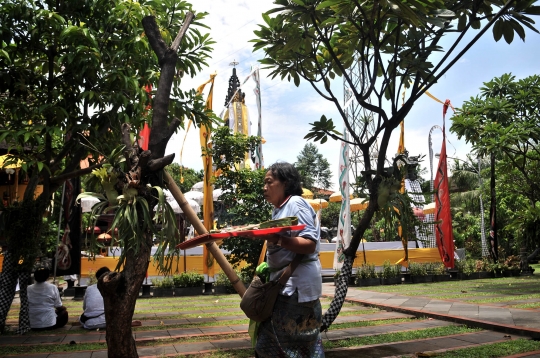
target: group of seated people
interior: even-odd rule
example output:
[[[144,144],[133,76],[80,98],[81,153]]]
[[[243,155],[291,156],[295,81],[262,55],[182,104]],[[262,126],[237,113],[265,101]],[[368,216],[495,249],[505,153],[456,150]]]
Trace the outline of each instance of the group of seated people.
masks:
[[[62,304],[58,288],[53,284],[46,282],[50,275],[49,268],[39,268],[34,274],[35,284],[28,286],[27,291],[29,306],[30,325],[33,330],[48,330],[60,328],[66,325],[69,318],[67,309]],[[86,329],[97,329],[106,327],[104,304],[103,298],[96,283],[87,287],[83,303],[83,314],[79,317],[82,327]],[[102,267],[96,271],[96,278],[98,279],[103,275],[111,271],[106,267]],[[141,325],[141,321],[133,321],[131,326],[136,326]]]

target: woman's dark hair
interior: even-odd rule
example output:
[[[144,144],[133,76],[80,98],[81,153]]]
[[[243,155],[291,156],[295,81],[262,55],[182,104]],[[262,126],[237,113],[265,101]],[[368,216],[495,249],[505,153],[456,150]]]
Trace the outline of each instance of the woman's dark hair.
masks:
[[[40,268],[35,271],[34,274],[34,278],[36,282],[40,283],[44,282],[49,278],[50,274],[50,272],[48,268],[44,267],[45,268]]]
[[[101,267],[101,268],[97,270],[95,275],[96,279],[98,279],[104,274],[110,272],[110,269],[107,267]]]
[[[270,171],[272,176],[285,184],[285,196],[296,195],[301,196],[303,192],[301,185],[301,178],[299,173],[295,167],[291,164],[286,162],[277,162],[272,165],[267,169]]]

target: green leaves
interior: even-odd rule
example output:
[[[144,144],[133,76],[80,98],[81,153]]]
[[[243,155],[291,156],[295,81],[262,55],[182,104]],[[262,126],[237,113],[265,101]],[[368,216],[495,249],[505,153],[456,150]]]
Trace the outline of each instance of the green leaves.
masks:
[[[328,135],[340,137],[341,133],[337,131],[335,126],[333,123],[332,119],[327,119],[325,115],[322,115],[320,120],[310,124],[312,128],[308,134],[303,138],[308,140],[313,139],[315,142],[320,141],[323,145],[328,139]]]

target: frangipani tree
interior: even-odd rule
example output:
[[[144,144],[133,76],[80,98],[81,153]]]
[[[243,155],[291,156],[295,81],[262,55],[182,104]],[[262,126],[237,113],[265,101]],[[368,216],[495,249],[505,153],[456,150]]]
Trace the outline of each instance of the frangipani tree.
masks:
[[[538,15],[539,9],[532,0],[494,1],[423,0],[373,1],[345,0],[275,0],[276,7],[263,14],[264,23],[255,33],[254,50],[263,49],[267,56],[260,62],[271,69],[271,76],[291,80],[297,85],[303,80],[308,82],[322,98],[334,103],[350,135],[350,144],[359,147],[365,167],[362,178],[370,200],[345,254],[350,262],[355,257],[358,246],[376,211],[392,209],[393,203],[383,199],[400,189],[391,179],[392,173],[384,168],[391,134],[409,112],[417,99],[444,75],[488,29],[492,28],[495,41],[503,38],[510,44],[516,33],[523,41],[525,37],[524,26],[536,32],[534,21],[527,15]],[[337,77],[342,77],[358,104],[370,113],[370,117],[354,130],[346,115],[346,109],[330,84]],[[312,123],[312,128],[306,138],[324,142],[329,137],[342,140],[334,122],[323,115],[320,120]],[[340,290],[323,322],[323,329],[329,326],[341,308],[344,290]],[[371,165],[370,151],[378,140],[379,145],[376,166]],[[358,63],[360,67],[360,79],[354,79],[347,71]],[[440,45],[443,36],[452,37],[455,41],[446,49]],[[474,30],[479,31],[469,43],[462,43],[465,35]],[[369,120],[374,124],[374,131],[368,131]],[[402,102],[402,92],[406,89],[406,96]]]

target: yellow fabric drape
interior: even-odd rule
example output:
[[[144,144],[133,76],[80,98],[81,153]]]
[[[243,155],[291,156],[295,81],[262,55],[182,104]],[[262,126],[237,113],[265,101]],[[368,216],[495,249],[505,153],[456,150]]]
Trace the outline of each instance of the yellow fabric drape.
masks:
[[[214,219],[213,210],[213,199],[212,176],[213,176],[212,157],[203,151],[202,155],[204,174],[203,185],[203,192],[204,196],[203,201],[203,216],[205,228],[209,231],[213,229],[213,223]],[[215,274],[214,258],[204,244],[203,247],[203,272],[205,276],[205,281],[209,282],[213,282],[213,278]],[[197,88],[197,92],[200,96],[208,83],[211,83],[211,87],[207,98],[205,108],[211,110],[212,108],[214,81],[216,74],[211,74],[209,80]],[[211,135],[211,131],[209,127],[205,125],[201,125],[200,130],[200,146],[206,150],[212,147],[209,141]]]
[[[408,267],[408,241],[403,235],[402,225],[398,225],[398,234],[402,242],[404,251],[404,257],[397,261],[396,264],[400,264],[405,267]],[[404,135],[404,120],[402,120],[400,124],[400,135],[398,149],[398,154],[402,154],[405,152]],[[404,194],[405,190],[405,184],[403,179],[401,183],[400,193]],[[405,91],[403,94],[403,102],[405,95]]]

